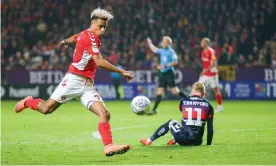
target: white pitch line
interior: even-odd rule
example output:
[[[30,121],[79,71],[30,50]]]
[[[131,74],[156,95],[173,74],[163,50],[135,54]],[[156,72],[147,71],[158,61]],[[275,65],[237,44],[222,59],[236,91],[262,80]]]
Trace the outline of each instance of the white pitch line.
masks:
[[[249,129],[233,129],[232,132],[237,132],[250,131],[257,131],[270,130],[276,130],[276,128],[259,128],[261,129],[256,128],[253,128]]]
[[[141,128],[152,126],[153,125],[133,125],[135,126],[120,127],[115,128],[111,129],[111,131],[122,130],[126,129]],[[97,139],[101,139],[100,133],[97,131],[93,132],[92,133],[92,137]]]
[[[248,128],[250,129],[236,129],[230,130],[231,133],[232,132],[238,132],[253,131],[257,131],[272,130],[276,130],[276,128],[250,128],[252,129]],[[154,125],[137,125],[133,126],[121,127],[113,128],[112,131],[120,130],[129,129],[138,128],[142,128],[152,126]],[[97,131],[93,132],[92,133],[92,137],[96,139],[101,139],[100,133]],[[225,132],[225,130],[216,130],[219,132]],[[229,130],[227,131],[228,132],[229,132]],[[155,124],[154,126],[156,126]]]

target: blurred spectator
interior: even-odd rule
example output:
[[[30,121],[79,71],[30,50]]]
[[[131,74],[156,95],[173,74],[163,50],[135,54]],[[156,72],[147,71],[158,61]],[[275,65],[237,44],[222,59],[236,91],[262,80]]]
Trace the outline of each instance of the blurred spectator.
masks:
[[[255,64],[255,60],[252,54],[249,54],[248,59],[246,65],[248,67],[253,67]]]
[[[112,78],[112,83],[114,86],[116,94],[116,99],[120,99],[119,86],[120,88],[121,82],[121,75],[118,73],[114,72],[110,72],[111,80]],[[122,69],[122,66],[118,64],[118,60],[117,59],[114,63],[115,66],[121,69]]]
[[[57,1],[51,0],[44,1],[24,0],[12,1],[4,0],[0,2],[3,15],[1,15],[1,32],[2,46],[1,59],[8,63],[1,63],[2,68],[9,69],[17,67],[29,69],[64,69],[68,67],[73,54],[73,48],[61,49],[57,48],[56,44],[67,37],[89,27],[90,21],[89,15],[91,10],[99,6],[107,9],[113,13],[116,18],[110,23],[102,40],[102,44],[101,51],[104,57],[108,59],[113,63],[119,59],[122,66],[129,69],[144,68],[150,68],[156,65],[156,57],[148,56],[149,52],[143,40],[149,35],[155,43],[159,41],[163,35],[167,35],[171,36],[174,42],[174,50],[184,57],[179,57],[179,67],[198,67],[200,52],[199,43],[201,38],[207,36],[212,40],[216,55],[221,63],[219,64],[233,64],[237,58],[239,64],[245,64],[248,66],[256,66],[260,65],[273,64],[272,59],[274,59],[275,48],[276,36],[276,23],[275,18],[276,12],[274,0],[230,1],[206,0],[189,0],[185,1],[177,0],[138,0],[126,1],[104,0],[95,1],[83,0],[74,1],[70,0],[61,0]]]
[[[226,65],[235,64],[235,59],[233,55],[229,52],[229,45],[226,43],[225,43],[223,48],[222,53],[219,59],[218,64],[221,65]]]
[[[240,54],[237,61],[237,64],[243,66],[246,64],[246,60],[244,56],[245,55]]]
[[[258,59],[255,64],[256,65],[261,66],[265,66],[266,64],[266,60],[264,55],[262,54],[261,53],[258,57]]]
[[[122,56],[119,60],[120,62],[119,63],[123,66],[128,66],[129,62],[129,56],[127,52],[124,52]]]
[[[192,67],[192,64],[191,66],[192,62],[189,55],[187,54],[185,54],[184,57],[182,64],[183,64],[183,67]]]
[[[274,68],[276,68],[276,54],[273,54],[272,57],[271,67]]]
[[[111,57],[110,55],[108,59],[110,63],[115,64],[115,61],[116,63],[119,59],[121,54],[122,53],[118,52],[116,54],[114,50],[111,55]]]
[[[152,66],[152,56],[154,55],[149,54],[147,55],[146,56],[145,60],[142,61],[140,65],[141,68],[144,69],[150,69]]]

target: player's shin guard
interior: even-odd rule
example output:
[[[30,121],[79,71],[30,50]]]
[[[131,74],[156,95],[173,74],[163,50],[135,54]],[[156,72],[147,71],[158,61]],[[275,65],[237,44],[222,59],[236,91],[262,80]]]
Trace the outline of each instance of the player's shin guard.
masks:
[[[110,124],[107,122],[101,122],[103,123],[99,123],[98,126],[98,130],[102,138],[102,141],[104,145],[112,144],[112,137]]]
[[[157,94],[156,99],[153,109],[153,110],[157,109],[158,106],[161,101],[162,97],[162,95],[158,95]]]
[[[222,105],[222,94],[220,93],[219,92],[216,96],[216,98],[218,105]]]
[[[38,103],[42,101],[42,99],[38,98],[36,99],[32,99],[28,100],[25,102],[25,106],[34,110],[38,110]]]
[[[169,122],[171,121],[169,121],[159,127],[155,132],[150,138],[151,141],[153,141],[160,137],[165,135],[169,130]]]

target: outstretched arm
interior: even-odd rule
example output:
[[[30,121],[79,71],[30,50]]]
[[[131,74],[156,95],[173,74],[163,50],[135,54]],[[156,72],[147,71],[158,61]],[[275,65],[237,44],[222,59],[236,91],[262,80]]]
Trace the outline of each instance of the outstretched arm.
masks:
[[[155,53],[157,53],[158,48],[152,44],[152,42],[150,38],[147,38],[147,43],[150,49]]]
[[[126,71],[114,66],[115,65],[110,64],[109,62],[102,58],[101,54],[97,54],[99,55],[93,55],[92,58],[99,68],[100,67],[101,67],[109,71],[114,72],[120,73],[122,75],[128,80],[131,80],[133,77],[132,73],[128,71]]]
[[[60,48],[61,46],[68,47],[68,44],[71,44],[76,42],[75,39],[75,37],[79,34],[74,34],[76,35],[73,35],[66,39],[62,40],[59,44]]]

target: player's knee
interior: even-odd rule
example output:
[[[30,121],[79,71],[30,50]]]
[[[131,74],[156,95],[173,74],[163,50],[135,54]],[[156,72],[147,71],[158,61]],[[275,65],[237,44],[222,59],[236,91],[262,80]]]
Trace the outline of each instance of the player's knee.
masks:
[[[110,112],[109,111],[105,111],[104,115],[107,120],[110,120],[111,116]]]
[[[172,90],[172,94],[175,95],[176,95],[180,92],[176,90]]]
[[[109,111],[107,109],[103,109],[102,111],[101,109],[101,112],[99,116],[105,119],[109,120],[111,116]]]
[[[179,87],[174,86],[176,87],[171,87],[171,90],[172,94],[176,95],[181,91],[177,88]]]
[[[220,94],[220,92],[219,88],[213,88],[213,91],[215,94],[216,95]]]
[[[163,89],[158,89],[156,92],[157,95],[162,95],[163,93]]]
[[[169,123],[173,120],[171,119],[167,122]]]
[[[169,123],[169,129],[171,129],[171,127],[172,127],[174,123],[179,123],[175,120],[172,119],[168,121]]]
[[[40,108],[41,113],[43,113],[45,115],[49,114],[53,112],[53,110],[51,106],[44,106]]]

